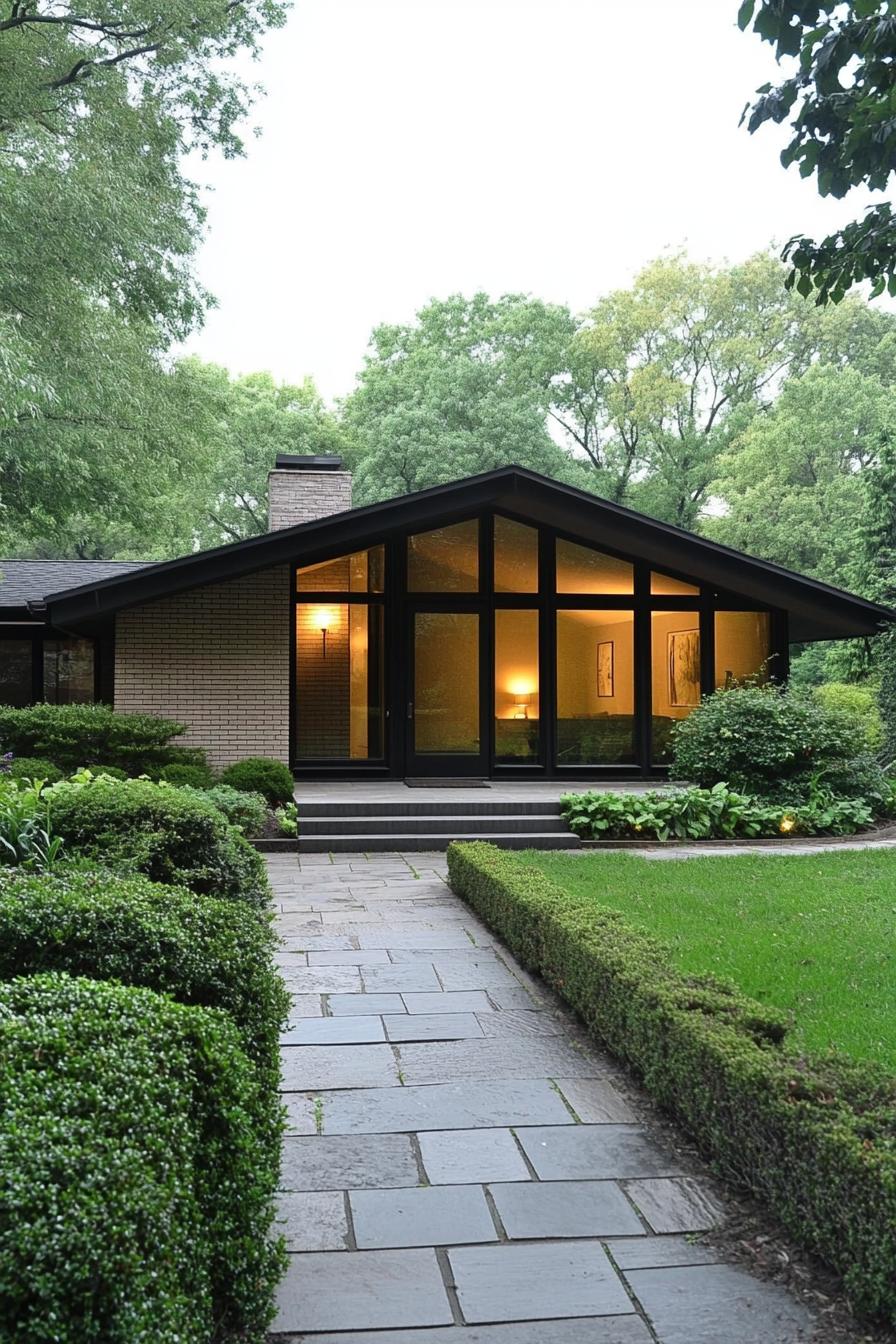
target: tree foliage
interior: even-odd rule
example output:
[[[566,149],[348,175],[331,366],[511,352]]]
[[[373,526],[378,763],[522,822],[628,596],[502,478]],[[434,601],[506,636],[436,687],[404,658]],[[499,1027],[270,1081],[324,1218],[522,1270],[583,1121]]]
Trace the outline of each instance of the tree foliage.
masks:
[[[190,542],[209,547],[267,531],[267,476],[280,452],[307,454],[347,454],[344,431],[309,378],[298,384],[278,384],[270,374],[260,372],[232,379],[225,369],[191,357],[180,362],[174,372],[183,390],[180,424],[172,428],[166,454],[177,459],[186,444],[188,461],[205,461],[205,471],[193,475],[184,489],[188,506],[182,519],[190,535],[180,549],[189,549]]]
[[[562,365],[562,352],[575,327],[567,309],[515,294],[493,301],[481,293],[469,298],[455,296],[426,305],[413,324],[377,326],[358,384],[345,403],[344,423],[357,452],[356,500],[366,503],[513,463],[582,484],[586,475],[552,439],[547,426],[554,376]]]
[[[737,20],[775,48],[777,61],[793,62],[789,74],[776,85],[765,84],[743,115],[751,133],[767,122],[790,122],[791,138],[780,156],[784,166],[797,165],[802,177],[815,176],[820,195],[840,198],[862,183],[874,190],[885,190],[896,162],[896,119],[893,115],[893,62],[896,57],[896,15],[889,0],[811,0],[785,4],[780,0],[743,0]],[[785,251],[793,267],[787,281],[805,295],[815,294],[818,303],[839,302],[852,284],[870,279],[874,296],[885,289],[896,295],[896,220],[888,203],[884,203],[818,242],[800,235],[790,240]]]
[[[557,414],[573,450],[581,453],[595,471],[593,489],[616,502],[625,502],[678,525],[693,529],[705,506],[719,456],[727,446],[736,414],[743,407],[754,408],[770,400],[785,372],[809,354],[804,305],[782,292],[781,266],[763,253],[738,266],[712,267],[677,255],[659,259],[640,271],[630,289],[617,290],[598,303],[579,326],[571,344],[569,367],[560,383]]]
[[[193,255],[204,217],[196,187],[182,172],[187,150],[240,152],[237,124],[253,92],[227,72],[227,57],[254,49],[263,30],[282,21],[285,6],[272,0],[233,5],[220,0],[172,0],[161,7],[146,0],[89,0],[82,6],[26,0],[9,0],[0,10],[0,368],[0,526],[15,549],[39,547],[68,553],[127,552],[130,541],[166,531],[167,487],[203,464],[166,460],[166,421],[176,421],[178,386],[166,379],[160,361],[165,349],[199,322],[209,299],[193,278]],[[95,522],[102,517],[116,520],[98,541]],[[146,485],[158,480],[158,506]]]
[[[865,501],[865,472],[876,463],[882,434],[896,416],[896,397],[892,387],[851,367],[840,369],[828,364],[814,364],[800,376],[787,382],[775,403],[765,413],[751,418],[720,462],[720,474],[712,489],[725,505],[725,515],[707,519],[704,530],[724,543],[829,582],[865,588],[862,560],[857,542]]]

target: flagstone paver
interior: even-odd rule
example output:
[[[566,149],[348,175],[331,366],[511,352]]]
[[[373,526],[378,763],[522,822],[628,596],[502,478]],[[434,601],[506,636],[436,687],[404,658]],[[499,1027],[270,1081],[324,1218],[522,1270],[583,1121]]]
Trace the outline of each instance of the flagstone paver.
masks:
[[[652,1122],[649,1108],[544,989],[528,977],[446,885],[445,855],[283,855],[268,859],[282,943],[277,960],[294,1004],[282,1041],[284,1101],[288,1109],[278,1220],[290,1250],[272,1335],[289,1344],[775,1344],[803,1344],[814,1328],[805,1308],[778,1286],[758,1281],[698,1237],[725,1215],[722,1202],[706,1174],[671,1150]]]

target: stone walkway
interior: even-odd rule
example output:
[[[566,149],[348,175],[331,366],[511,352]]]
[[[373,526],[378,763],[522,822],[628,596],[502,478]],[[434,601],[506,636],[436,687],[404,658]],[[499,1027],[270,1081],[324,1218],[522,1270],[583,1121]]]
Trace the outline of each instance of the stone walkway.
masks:
[[[273,1332],[283,1344],[648,1344],[791,1344],[813,1338],[813,1323],[804,1308],[782,1288],[757,1280],[700,1241],[699,1232],[725,1216],[718,1196],[704,1174],[669,1145],[644,1102],[445,885],[445,855],[272,856],[269,862],[283,944],[280,961],[295,1006],[283,1042],[283,1084],[290,1120],[282,1167],[281,1218],[291,1253]]]

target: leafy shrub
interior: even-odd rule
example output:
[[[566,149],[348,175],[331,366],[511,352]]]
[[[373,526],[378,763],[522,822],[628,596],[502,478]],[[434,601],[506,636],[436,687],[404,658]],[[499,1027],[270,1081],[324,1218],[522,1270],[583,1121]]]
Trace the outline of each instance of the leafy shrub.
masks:
[[[48,760],[34,757],[11,757],[6,768],[1,772],[5,777],[12,780],[25,782],[42,781],[48,783],[55,783],[64,778],[64,772]]]
[[[250,757],[229,766],[221,773],[221,782],[239,790],[261,793],[272,806],[282,805],[293,800],[294,779],[288,767],[280,761],[262,757]]]
[[[807,800],[793,809],[736,793],[720,782],[711,789],[691,788],[633,794],[590,793],[565,795],[561,799],[562,812],[572,830],[583,839],[626,839],[693,840],[772,837],[782,834],[850,834],[873,823],[872,809],[862,799],[838,799],[825,791],[814,789]]]
[[[183,792],[213,806],[225,816],[230,824],[237,827],[245,836],[258,837],[264,833],[268,823],[269,813],[267,803],[261,794],[243,792],[228,785],[220,784],[208,789],[196,789],[185,787]]]
[[[205,764],[183,764],[173,763],[162,767],[158,776],[160,781],[179,786],[186,786],[199,790],[210,789],[214,783],[214,776],[212,770]]]
[[[299,827],[298,809],[294,800],[275,810],[275,819],[281,834],[289,836],[297,836]]]
[[[291,1002],[273,965],[272,954],[277,941],[272,928],[247,906],[152,882],[142,876],[60,867],[51,876],[12,872],[0,875],[0,980],[49,971],[64,971],[97,979],[112,979],[166,993],[183,1003],[225,1009],[239,1028],[246,1054],[263,1068],[272,1091],[277,1090],[279,1030]]]
[[[0,705],[0,742],[16,756],[45,757],[66,772],[99,762],[117,766],[134,776],[158,770],[171,762],[203,763],[204,755],[201,751],[171,745],[171,739],[185,732],[185,725],[146,714],[122,714],[105,705],[54,705],[43,703],[21,708]]]
[[[223,1012],[181,1005],[148,990],[53,974],[19,979],[0,986],[0,1318],[15,1326],[15,1344],[135,1344],[209,1344],[210,1340],[262,1344],[283,1259],[281,1247],[268,1239],[278,1163],[267,1141],[271,1098],[241,1050],[237,1030]]]
[[[764,1200],[790,1231],[842,1273],[851,1300],[863,1310],[896,1319],[896,1080],[876,1068],[830,1054],[812,1061],[796,1057],[786,1049],[784,1023],[776,1013],[712,977],[677,973],[664,945],[595,901],[568,893],[511,854],[480,842],[448,847],[450,884],[530,969],[538,972],[572,1007],[595,1036],[635,1071],[654,1098],[681,1122],[720,1169]]]
[[[815,687],[814,697],[827,709],[844,712],[853,718],[857,737],[867,751],[877,753],[883,744],[883,726],[876,687],[834,681]]]
[[[142,872],[154,881],[186,886],[194,891],[263,906],[270,895],[262,858],[215,807],[174,787],[136,778],[121,782],[99,777],[63,782],[46,790],[54,833],[63,837],[68,854],[80,854],[103,866],[118,870]]]
[[[89,767],[82,767],[82,769],[89,769],[92,775],[104,775],[112,779],[121,781],[132,777],[127,770],[118,766],[101,763],[97,763]]]
[[[786,690],[773,685],[747,685],[717,690],[675,726],[672,738],[673,757],[672,776],[709,789],[721,781],[737,792],[791,804],[807,799],[813,787],[823,786],[838,796],[873,798],[883,795],[884,776],[869,752],[857,751],[855,714],[840,707],[827,707],[810,693]]]
[[[42,870],[50,867],[58,860],[62,847],[62,839],[52,834],[47,802],[38,784],[17,783],[7,780],[0,782],[0,865],[11,866],[25,865]]]

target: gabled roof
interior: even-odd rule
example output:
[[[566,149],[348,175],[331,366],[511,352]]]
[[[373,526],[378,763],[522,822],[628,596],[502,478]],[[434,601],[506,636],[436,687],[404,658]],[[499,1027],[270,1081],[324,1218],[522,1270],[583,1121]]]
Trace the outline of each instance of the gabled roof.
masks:
[[[790,612],[790,637],[795,640],[832,639],[873,634],[896,614],[887,608],[766,561],[762,561],[523,468],[511,466],[209,550],[56,591],[46,598],[51,623],[69,629],[127,608],[205,584],[220,582],[295,559],[307,562],[373,544],[392,528],[424,529],[455,520],[489,506],[565,531],[587,542],[641,558],[658,569],[676,571],[730,594]]]

